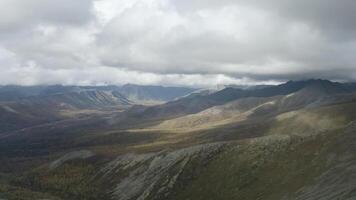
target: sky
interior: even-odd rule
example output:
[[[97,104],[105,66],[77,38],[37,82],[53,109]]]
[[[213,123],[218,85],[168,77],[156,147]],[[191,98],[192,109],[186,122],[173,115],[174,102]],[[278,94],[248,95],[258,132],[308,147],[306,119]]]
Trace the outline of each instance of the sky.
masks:
[[[58,1],[48,0],[0,0],[0,85],[9,84],[29,85],[46,84],[85,85],[122,84],[129,83],[149,85],[169,85],[199,87],[207,87],[225,84],[275,84],[284,81],[317,78],[345,81],[356,81],[356,0],[271,0],[267,1],[249,0],[65,0]]]

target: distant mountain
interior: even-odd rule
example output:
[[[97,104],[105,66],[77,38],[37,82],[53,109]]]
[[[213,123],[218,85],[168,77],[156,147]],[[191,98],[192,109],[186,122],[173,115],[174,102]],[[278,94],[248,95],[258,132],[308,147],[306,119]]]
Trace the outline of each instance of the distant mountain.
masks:
[[[227,88],[213,93],[194,93],[178,100],[168,102],[165,104],[149,107],[140,113],[135,112],[133,117],[150,120],[155,119],[161,119],[174,118],[190,114],[197,113],[214,106],[222,105],[226,103],[244,98],[255,97],[271,97],[291,94],[304,89],[302,93],[298,94],[295,98],[299,97],[303,101],[312,101],[316,100],[311,95],[315,94],[314,96],[320,97],[320,94],[335,94],[340,93],[351,92],[353,91],[343,84],[329,81],[328,80],[312,79],[311,80],[299,81],[290,81],[286,83],[274,86],[258,87],[256,89],[250,88],[252,89]]]
[[[82,90],[84,91],[62,93],[58,93],[50,95],[42,96],[34,96],[25,98],[18,101],[18,103],[24,104],[39,105],[46,105],[54,107],[65,107],[81,109],[95,108],[99,108],[107,106],[119,106],[117,105],[126,106],[132,103],[128,99],[118,92],[116,91],[110,92],[112,91],[88,90]]]
[[[139,101],[147,102],[151,101],[153,102],[157,101],[158,102],[162,102],[171,101],[179,97],[185,96],[186,95],[196,90],[196,89],[181,87],[174,87],[152,86],[136,85],[132,84],[126,84],[119,88],[118,87],[118,91],[124,95],[129,99],[133,101],[136,101],[141,102]]]
[[[8,131],[22,128],[63,119],[73,116],[73,118],[77,114],[84,114],[89,110],[114,110],[124,109],[130,106],[132,102],[125,98],[123,95],[116,91],[111,92],[94,90],[82,90],[84,91],[61,93],[56,93],[44,96],[34,96],[24,97],[18,100],[14,101],[0,102],[0,125],[1,123],[0,131]]]
[[[126,85],[121,87],[117,86],[63,86],[59,85],[49,86],[26,87],[10,86],[0,88],[0,94],[13,94],[11,98],[17,99],[1,103],[2,109],[1,113],[4,125],[7,118],[12,117],[8,124],[16,126],[16,119],[22,120],[21,125],[27,120],[34,124],[55,120],[64,118],[57,114],[65,110],[71,110],[70,115],[72,115],[74,110],[83,110],[88,109],[93,110],[111,109],[111,107],[118,107],[123,108],[127,111],[117,113],[117,116],[113,116],[110,123],[118,126],[125,127],[134,126],[143,122],[174,119],[180,117],[184,117],[181,121],[190,123],[200,119],[198,125],[207,122],[235,117],[235,114],[243,111],[240,109],[255,109],[251,115],[267,113],[276,113],[289,110],[297,109],[304,106],[320,105],[326,102],[336,101],[341,98],[349,98],[349,96],[328,98],[332,95],[348,93],[353,91],[353,84],[345,84],[322,80],[313,79],[302,81],[290,81],[286,83],[274,86],[257,87],[245,89],[235,88],[226,88],[219,91],[203,90],[194,92],[194,89],[172,87],[150,86]],[[130,108],[131,105],[150,102],[164,101],[170,98],[179,98],[163,104],[152,106],[135,106]],[[213,114],[217,119],[209,117],[210,113],[209,108],[222,110],[223,116]],[[243,105],[245,107],[235,110],[234,103]],[[197,114],[193,120],[185,115]],[[269,104],[261,105],[272,100],[274,104]],[[259,99],[253,100],[253,98],[267,98],[261,100]],[[254,101],[245,101],[249,98]],[[245,102],[241,104],[240,99]],[[27,116],[24,120],[22,116]],[[210,118],[207,120],[202,118]]]
[[[33,96],[40,95],[41,91],[45,89],[47,87],[45,86],[22,86],[9,85],[5,86],[0,86],[0,101],[7,101],[16,100],[20,98],[31,96]]]
[[[94,111],[92,110],[104,110],[116,112],[122,109],[126,109],[132,105],[137,104],[149,104],[168,101],[191,93],[195,89],[175,87],[149,86],[130,85],[118,86],[73,86],[52,85],[48,86],[4,86],[0,87],[0,122],[2,125],[0,131],[8,131],[63,119],[76,116],[79,114],[86,114]]]
[[[197,89],[185,87],[168,87],[162,86],[144,85],[126,84],[122,86],[109,85],[107,86],[81,86],[80,89],[86,89],[106,91],[115,91],[120,93],[128,99],[139,104],[141,103],[146,104],[159,103],[171,101],[189,94],[197,90]]]
[[[248,119],[270,115],[275,115],[279,113],[295,110],[307,107],[313,107],[351,100],[356,96],[350,93],[350,90],[346,88],[341,84],[322,80],[316,81],[301,82],[289,82],[288,85],[291,86],[295,84],[305,86],[296,92],[283,95],[276,95],[268,96],[265,92],[257,91],[251,92],[251,96],[237,99],[221,105],[214,106],[197,113],[185,115],[181,117],[175,118],[170,120],[166,120],[158,126],[154,127],[156,129],[198,128],[210,128],[213,126],[218,126],[234,123]],[[268,97],[259,97],[259,94],[265,95]],[[274,94],[278,91],[269,89]],[[285,86],[278,88],[287,88]],[[293,87],[293,92],[295,87]]]
[[[326,80],[314,79],[303,81],[291,81],[275,86],[262,87],[258,87],[255,89],[251,89],[247,90],[232,88],[227,88],[216,93],[211,95],[209,98],[216,99],[214,100],[225,102],[245,97],[269,97],[279,95],[286,95],[297,91],[308,86],[316,85],[323,86],[327,89],[331,87],[337,90],[344,91],[349,90],[342,84],[333,82]]]
[[[356,91],[356,82],[351,82],[353,83],[344,83],[343,85],[348,89],[354,91]]]
[[[182,87],[174,87],[152,86],[148,86],[129,84],[121,86],[108,85],[110,86],[66,86],[60,85],[38,86],[16,86],[12,85],[6,86],[0,86],[0,101],[11,101],[18,100],[22,98],[37,96],[47,96],[57,94],[61,94],[74,92],[78,92],[90,90],[102,91],[111,92],[119,92],[128,99],[139,104],[140,103],[160,103],[174,100],[175,99],[187,95],[196,90],[197,89]]]

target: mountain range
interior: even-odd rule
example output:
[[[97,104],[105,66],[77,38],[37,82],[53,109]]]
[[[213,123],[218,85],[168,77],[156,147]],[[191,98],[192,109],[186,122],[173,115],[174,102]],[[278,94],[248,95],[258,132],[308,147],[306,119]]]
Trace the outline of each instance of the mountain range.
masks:
[[[160,200],[166,199],[179,200],[194,199],[279,200],[356,199],[356,134],[356,84],[317,79],[298,81],[289,81],[284,84],[249,87],[224,87],[217,91],[176,87],[126,85],[122,86],[4,86],[0,88],[0,199],[98,200]]]
[[[196,90],[197,89],[182,87],[172,87],[154,86],[150,86],[130,84],[125,84],[127,85],[119,86],[112,85],[106,86],[66,86],[60,85],[38,86],[20,86],[12,85],[0,86],[0,101],[8,101],[17,100],[23,98],[35,96],[47,96],[57,94],[61,94],[73,92],[78,92],[90,90],[103,91],[119,92],[127,98],[133,101],[138,101],[145,104],[145,101],[152,102],[164,102],[174,100],[174,99],[188,94]]]
[[[195,90],[190,88],[176,87],[148,86],[131,85],[117,86],[73,86],[51,85],[49,86],[6,86],[0,87],[0,122],[2,125],[0,131],[8,131],[31,126],[43,123],[61,120],[80,115],[85,115],[105,112],[117,112],[136,104],[153,104],[162,103],[188,94]]]

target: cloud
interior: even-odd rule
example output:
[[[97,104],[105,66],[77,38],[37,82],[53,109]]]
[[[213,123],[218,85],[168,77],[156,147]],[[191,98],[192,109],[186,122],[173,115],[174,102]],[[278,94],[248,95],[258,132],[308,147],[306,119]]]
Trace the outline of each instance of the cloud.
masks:
[[[30,62],[23,66],[20,67],[15,65],[11,68],[7,68],[2,71],[2,79],[0,79],[0,84],[33,85],[38,85],[45,84],[49,85],[53,84],[74,85],[103,85],[114,84],[121,85],[129,83],[134,83],[144,85],[161,85],[186,86],[198,88],[205,87],[210,87],[218,85],[231,84],[243,85],[266,84],[274,84],[279,83],[272,80],[264,81],[257,81],[246,78],[237,79],[223,74],[206,75],[200,74],[159,74],[135,71],[102,66],[93,68],[79,69],[75,68],[69,69],[54,69],[42,68],[34,63]]]
[[[315,77],[342,80],[356,80],[355,59],[353,53],[356,49],[356,26],[355,17],[356,3],[348,0],[343,1],[319,0],[308,1],[278,0],[265,1],[223,0],[119,0],[81,0],[75,1],[67,0],[55,2],[47,0],[5,0],[0,2],[0,52],[6,52],[0,59],[0,70],[12,74],[11,70],[21,74],[28,74],[26,78],[17,76],[11,78],[5,77],[5,73],[0,74],[3,84],[9,83],[30,84],[50,83],[79,84],[98,84],[107,83],[118,84],[126,82],[151,84],[203,86],[226,83],[257,83],[274,80],[276,82],[291,79],[311,78]]]
[[[14,31],[14,29],[22,29],[27,28],[35,24],[50,24],[52,23],[57,24],[78,25],[89,22],[94,16],[91,10],[93,1],[89,0],[78,0],[74,1],[68,0],[55,1],[45,0],[29,0],[25,1],[19,0],[2,0],[0,3],[0,31]]]
[[[332,6],[326,6],[320,1],[313,2],[315,7],[308,2],[298,3],[294,1],[273,1],[267,4],[258,2],[232,1],[192,1],[170,1],[171,5],[165,1],[157,1],[146,4],[142,1],[136,1],[136,4],[131,4],[115,16],[111,15],[111,19],[104,27],[104,31],[98,35],[98,42],[101,49],[101,61],[106,65],[123,67],[131,69],[161,73],[225,73],[237,77],[249,76],[263,78],[267,78],[272,75],[276,78],[280,78],[325,73],[341,69],[349,72],[353,65],[353,55],[344,56],[355,47],[343,44],[339,40],[329,36],[329,32],[324,32],[328,13]],[[336,11],[340,17],[330,29],[339,29],[339,22],[345,17],[349,17],[349,12],[344,16],[342,7],[335,5]],[[353,78],[347,76],[351,73],[344,73],[345,78]]]

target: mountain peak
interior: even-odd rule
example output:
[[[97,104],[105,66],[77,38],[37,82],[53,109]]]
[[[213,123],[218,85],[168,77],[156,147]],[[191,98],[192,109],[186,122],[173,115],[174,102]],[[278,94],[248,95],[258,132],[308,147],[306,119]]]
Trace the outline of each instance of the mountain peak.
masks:
[[[323,79],[307,79],[305,80],[290,80],[287,82],[280,85],[289,85],[302,84],[306,85],[315,84],[329,84],[336,83],[329,80]]]
[[[351,92],[342,84],[337,82],[333,82],[328,80],[324,80],[318,79],[316,80],[312,80],[308,81],[306,85],[300,92],[306,93],[310,95],[330,95],[342,93]]]

